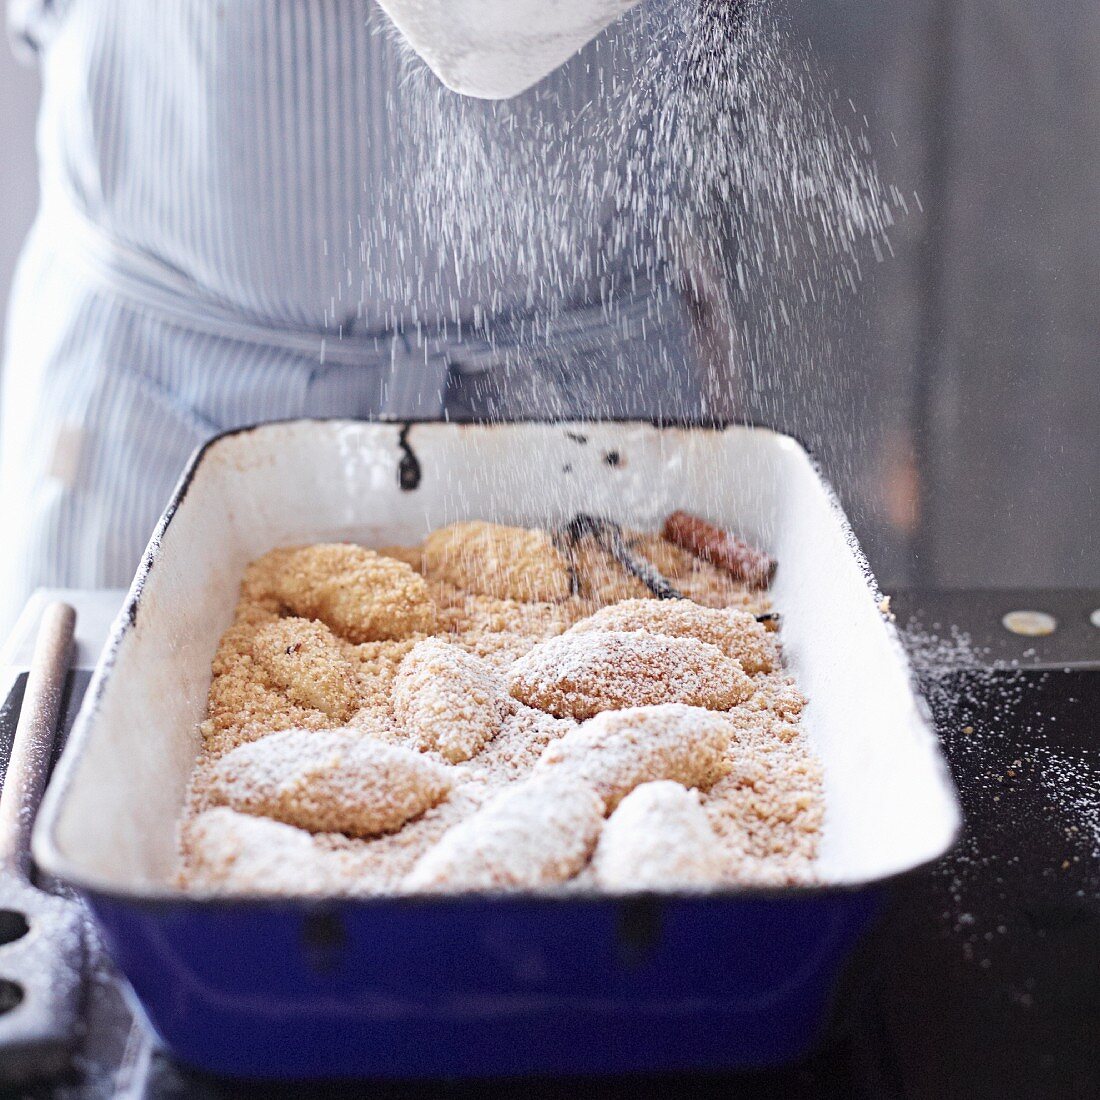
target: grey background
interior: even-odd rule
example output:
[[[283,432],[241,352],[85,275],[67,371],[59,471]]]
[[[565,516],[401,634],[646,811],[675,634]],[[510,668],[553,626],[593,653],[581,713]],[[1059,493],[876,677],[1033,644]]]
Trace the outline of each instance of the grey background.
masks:
[[[814,42],[836,85],[868,113],[884,173],[919,190],[926,214],[910,218],[895,236],[898,259],[879,268],[870,300],[873,318],[869,351],[882,403],[898,403],[881,420],[892,426],[880,516],[865,541],[881,548],[883,574],[901,571],[914,580],[951,585],[1094,585],[1100,582],[1100,375],[1098,371],[1100,283],[1100,5],[1070,0],[884,0],[801,0],[795,22]],[[918,520],[904,540],[875,537],[882,530],[904,533],[908,481]],[[905,450],[912,450],[914,470],[903,473]]]
[[[1100,586],[1100,376],[1098,370],[1100,278],[1100,5],[1066,0],[791,0],[793,31],[811,40],[829,84],[866,114],[882,173],[907,193],[917,190],[923,203],[894,232],[895,258],[873,269],[862,292],[868,324],[854,324],[842,357],[863,399],[851,409],[858,446],[838,430],[809,429],[885,584]],[[36,204],[33,141],[36,77],[0,47],[0,294],[7,299],[11,268]]]

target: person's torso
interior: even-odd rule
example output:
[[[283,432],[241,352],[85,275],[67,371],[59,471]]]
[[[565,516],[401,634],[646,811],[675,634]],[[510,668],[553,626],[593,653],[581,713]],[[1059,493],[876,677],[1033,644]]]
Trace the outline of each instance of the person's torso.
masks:
[[[616,97],[609,91],[630,67],[630,26],[604,36],[533,91],[505,104],[462,99],[446,91],[398,41],[384,16],[367,0],[65,0],[44,55],[44,97],[40,133],[45,203],[69,204],[119,242],[184,277],[203,297],[253,318],[290,325],[375,331],[411,321],[437,322],[529,308],[541,294],[590,299],[595,296],[608,187],[606,134]]]

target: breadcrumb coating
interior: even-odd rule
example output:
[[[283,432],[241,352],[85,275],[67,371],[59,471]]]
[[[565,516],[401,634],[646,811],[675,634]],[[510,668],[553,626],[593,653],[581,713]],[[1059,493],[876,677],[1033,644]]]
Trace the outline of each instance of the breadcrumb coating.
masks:
[[[184,826],[182,840],[186,882],[189,886],[220,892],[274,895],[298,894],[309,895],[332,892],[339,889],[341,878],[337,864],[315,845],[309,833],[282,823],[237,812],[224,806],[202,812]]]
[[[577,723],[570,719],[559,719],[538,710],[514,703],[515,712],[505,718],[499,732],[471,762],[471,767],[489,783],[494,785],[526,777],[536,765],[546,746],[577,727]]]
[[[362,705],[359,714],[369,714],[378,717],[393,718],[392,696],[393,686],[402,661],[422,638],[415,636],[409,639],[364,643],[348,647],[348,656],[357,669],[359,697]]]
[[[569,776],[543,775],[509,786],[481,809],[445,833],[442,839],[422,856],[404,881],[405,890],[459,892],[478,890],[510,890],[538,888],[569,880],[586,864],[602,827],[603,803],[595,791]]]
[[[560,772],[594,788],[604,801],[607,812],[612,812],[622,799],[640,784],[669,779],[687,787],[709,788],[731,769],[726,752],[736,731],[728,716],[701,708],[676,703],[605,712],[585,722],[545,749],[535,770],[535,775]]]
[[[641,580],[625,571],[613,557],[590,540],[584,540],[572,550],[571,560],[581,594],[584,598],[599,606],[627,599],[654,599],[651,592]]]
[[[271,592],[295,615],[322,621],[340,636],[354,643],[403,638],[435,629],[435,611],[424,579],[404,562],[382,556],[363,547],[350,544],[318,544],[269,555]]]
[[[589,718],[603,711],[668,703],[683,703],[715,710],[727,710],[753,695],[754,685],[735,660],[724,655],[716,646],[687,637],[671,637],[643,632],[593,631],[567,634],[542,642],[512,666],[508,681],[511,694],[524,703],[560,717]]]
[[[264,816],[313,832],[340,832],[350,836],[367,837],[396,830],[444,798],[453,784],[444,767],[409,749],[383,743],[358,730],[341,729],[326,731],[289,730],[273,733],[256,742],[240,746],[222,757],[211,771],[207,787],[210,801],[246,813]]]
[[[728,607],[739,607],[754,614],[765,612],[771,608],[771,601],[765,590],[752,590],[709,563],[698,560],[695,569],[688,575],[676,578],[675,585],[684,597],[704,606],[719,608]]]
[[[767,863],[784,872],[779,882],[812,881],[812,862],[823,822],[824,806],[821,794],[823,779],[821,767],[796,729],[768,710],[761,710],[752,721],[745,715],[738,715],[743,724],[727,748],[727,773],[705,793],[704,804],[715,830],[724,841],[731,859],[728,874],[743,879],[749,871],[753,879],[760,879]]]
[[[301,618],[284,618],[265,626],[256,632],[252,645],[253,658],[273,684],[285,691],[288,698],[297,705],[322,711],[337,722],[344,722],[358,709],[359,703],[355,671],[341,650],[336,638],[323,623]]]
[[[403,562],[419,573],[423,571],[423,552],[420,546],[407,547],[405,546],[391,545],[376,549],[376,553],[383,557],[390,558]]]
[[[709,609],[686,599],[631,599],[602,608],[589,617],[575,624],[567,633],[572,634],[594,631],[641,631],[672,637],[692,637],[716,646],[727,656],[736,659],[746,673],[771,672],[777,659],[775,645],[765,628],[751,613],[738,609]]]
[[[583,732],[571,717],[558,717],[513,698],[506,690],[514,667],[540,646],[593,616],[603,625],[630,623],[629,633],[666,643],[699,642],[693,629],[681,638],[651,617],[671,614],[596,546],[578,547],[580,592],[572,595],[561,561],[549,556],[553,598],[531,600],[499,587],[495,594],[475,590],[427,568],[421,547],[387,548],[391,568],[407,580],[419,571],[432,620],[402,636],[359,641],[324,606],[298,611],[279,595],[290,562],[302,564],[302,548],[274,550],[246,568],[237,609],[213,660],[208,710],[181,833],[180,884],[228,892],[393,894],[425,853],[507,791],[522,791],[548,771],[585,787],[562,763],[551,763],[567,739]],[[775,652],[772,671],[754,673],[748,698],[723,713],[681,709],[728,725],[726,749],[715,771],[672,768],[671,779],[684,783],[696,777],[721,855],[723,884],[812,882],[823,809],[821,771],[799,725],[804,700]],[[329,731],[381,746],[399,746],[417,762],[443,771],[450,792],[393,831],[365,837],[336,831],[308,832],[272,819],[213,805],[234,787],[236,800],[251,797],[248,783],[221,779],[222,760],[240,746],[264,747],[265,760],[283,755],[265,743],[286,729],[302,739],[280,767],[289,777],[303,771]],[[627,544],[650,560],[701,608],[738,609],[753,614],[770,609],[768,596],[654,535],[627,531]],[[590,762],[604,776],[612,805],[640,783],[661,781],[669,770],[658,737],[653,745],[615,745],[618,733],[611,723],[611,743]],[[398,713],[396,684],[405,658],[430,637],[445,653],[444,676],[460,682],[464,666],[476,688],[447,695],[426,677],[426,701]],[[534,866],[566,867],[570,886],[601,886],[585,851],[569,861],[576,833],[553,828],[529,837]],[[438,746],[439,730],[450,730],[459,755],[473,754],[452,764]],[[358,586],[380,608],[390,602],[390,587]],[[337,546],[332,566],[333,584],[339,585],[347,548]],[[624,631],[596,631],[590,624],[562,644]],[[497,699],[472,721],[471,696]],[[354,806],[358,791],[339,786],[336,804]],[[624,598],[632,601],[619,611],[597,614],[604,605]],[[328,550],[304,556],[316,567]],[[548,536],[531,531],[543,549]],[[325,818],[317,827],[343,827]]]
[[[470,759],[499,732],[505,712],[514,708],[503,683],[484,662],[455,645],[436,639],[428,639],[417,644],[403,661],[394,683],[393,695],[395,716],[415,745],[423,751],[435,750],[453,764]]]
[[[565,599],[570,593],[569,574],[565,560],[554,546],[548,533],[541,530],[505,526],[479,521],[452,524],[429,535],[423,546],[424,569],[429,575],[474,593],[505,599],[528,601],[553,601]]]
[[[719,883],[723,873],[723,863],[718,839],[702,806],[698,792],[671,781],[657,781],[640,785],[624,798],[605,824],[593,857],[595,882],[614,890],[672,890]]]
[[[321,729],[334,724],[332,719],[322,711],[293,704],[285,693],[272,686],[260,675],[256,664],[249,655],[241,655],[213,679],[209,695],[207,718],[200,726],[204,752],[216,756],[276,730],[291,728]]]
[[[631,550],[650,561],[658,571],[666,577],[675,580],[691,575],[697,567],[698,559],[689,551],[685,550],[666,540],[660,534],[631,531],[626,534],[626,543]]]

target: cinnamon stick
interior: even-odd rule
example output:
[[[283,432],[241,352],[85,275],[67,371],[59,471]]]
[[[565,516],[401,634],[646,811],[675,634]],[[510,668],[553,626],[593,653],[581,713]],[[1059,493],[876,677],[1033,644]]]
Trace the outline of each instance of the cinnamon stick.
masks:
[[[701,518],[678,510],[667,517],[663,530],[663,537],[674,544],[727,571],[736,579],[757,587],[767,587],[773,577],[777,562],[766,553],[751,546],[730,532],[722,529]]]

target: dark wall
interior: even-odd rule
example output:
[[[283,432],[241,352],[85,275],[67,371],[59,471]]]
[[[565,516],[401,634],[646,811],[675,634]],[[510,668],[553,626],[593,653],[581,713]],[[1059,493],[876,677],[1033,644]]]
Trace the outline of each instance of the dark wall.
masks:
[[[793,31],[811,41],[827,81],[866,114],[881,171],[907,194],[918,191],[924,210],[912,209],[893,234],[896,257],[874,269],[862,294],[870,321],[852,345],[853,366],[870,395],[861,415],[873,420],[854,475],[840,454],[829,455],[879,573],[890,582],[909,580],[946,585],[1100,585],[1100,151],[1100,5],[1070,0],[791,0]]]

